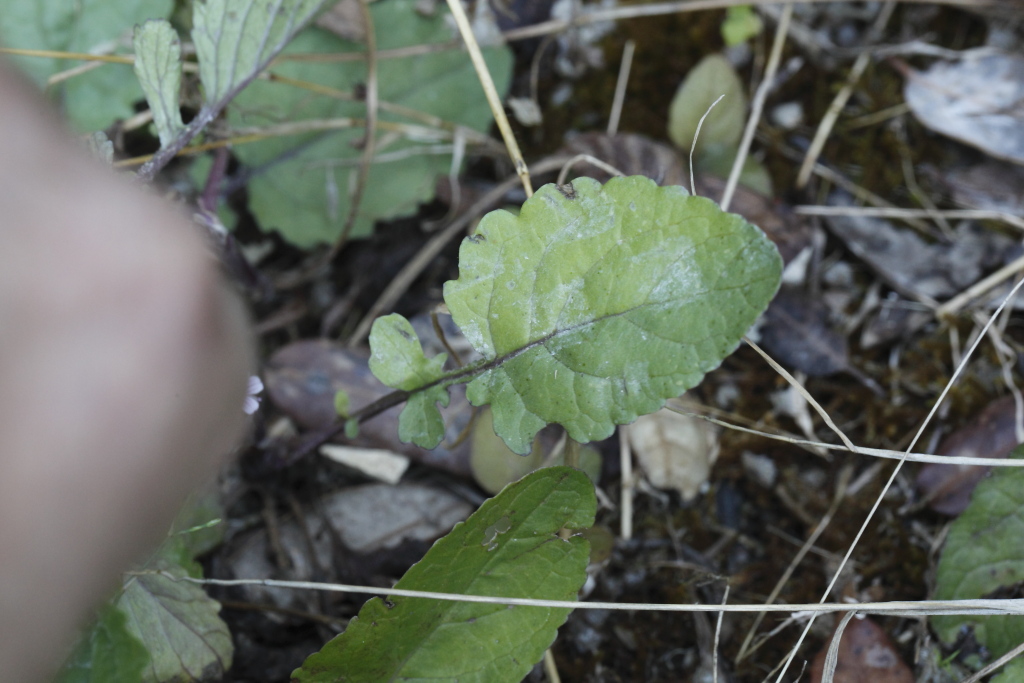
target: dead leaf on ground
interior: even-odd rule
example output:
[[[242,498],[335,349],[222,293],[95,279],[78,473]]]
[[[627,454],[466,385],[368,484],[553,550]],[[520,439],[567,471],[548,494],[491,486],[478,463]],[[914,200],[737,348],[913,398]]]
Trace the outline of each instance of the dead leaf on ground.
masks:
[[[1017,444],[1015,425],[1015,403],[1012,396],[1007,396],[991,403],[971,422],[948,436],[940,444],[937,453],[941,455],[964,457],[1005,458]],[[988,467],[930,463],[922,467],[917,476],[917,488],[933,510],[948,515],[959,515],[969,504],[972,492],[978,483],[992,468]]]
[[[847,340],[830,322],[831,311],[821,300],[810,296],[802,288],[782,287],[765,314],[766,321],[761,330],[761,343],[776,360],[789,369],[799,370],[810,376],[826,376],[849,369],[848,347]]]
[[[904,91],[905,99],[915,116],[928,128],[975,147],[994,157],[1024,165],[1024,56],[1008,54],[993,54],[990,49],[967,51],[961,60],[950,62],[937,62],[925,71],[909,71]]]
[[[887,634],[869,618],[859,618],[855,617],[848,624],[843,632],[838,654],[838,664],[833,679],[834,683],[863,683],[867,681],[874,683],[915,683],[913,673],[903,660]],[[816,656],[810,668],[810,683],[821,683],[828,647],[827,643]]]
[[[348,394],[350,410],[358,409],[391,392],[371,374],[366,353],[349,349],[328,340],[316,339],[295,342],[279,349],[267,362],[263,376],[268,396],[275,406],[302,426],[312,430],[332,425],[336,418],[334,399],[337,392],[343,390]],[[452,448],[468,423],[472,411],[466,399],[464,385],[455,385],[450,390],[451,404],[441,412],[446,421],[446,438],[439,447],[429,451],[398,441],[398,419],[402,406],[397,406],[361,424],[358,439],[349,443],[360,447],[385,449],[408,456],[417,462],[445,469],[461,476],[470,476],[468,445],[464,442]]]
[[[682,161],[674,148],[638,134],[622,133],[610,136],[602,133],[585,133],[568,137],[562,151],[569,155],[587,154],[607,163],[626,175],[643,175],[662,185],[680,185],[689,188],[689,177],[683,168]],[[581,161],[573,166],[569,177],[586,176],[605,182],[611,177],[609,173],[591,164]]]
[[[681,415],[667,408],[657,412],[638,418],[627,430],[637,461],[651,484],[656,488],[676,490],[684,501],[690,501],[699,494],[703,485],[708,481],[712,467],[718,455],[718,428],[702,419]]]
[[[936,173],[937,179],[945,185],[952,194],[954,201],[963,206],[976,209],[1002,212],[1019,216],[1024,215],[1024,168],[1018,165],[992,160],[964,168],[954,169],[944,173]]]
[[[958,225],[953,243],[930,243],[909,229],[897,228],[887,220],[860,215],[829,216],[826,221],[832,232],[859,258],[869,265],[883,281],[906,296],[941,300],[957,294],[976,282],[989,270],[1002,266],[1014,243],[1009,238],[967,222]],[[847,195],[835,194],[828,203],[837,206],[852,206]]]

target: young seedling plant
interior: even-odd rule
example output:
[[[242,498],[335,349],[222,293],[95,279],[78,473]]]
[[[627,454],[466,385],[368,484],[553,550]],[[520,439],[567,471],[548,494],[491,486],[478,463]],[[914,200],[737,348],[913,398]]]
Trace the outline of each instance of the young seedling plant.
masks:
[[[445,425],[437,404],[447,405],[450,385],[468,382],[467,396],[475,406],[491,405],[495,431],[516,453],[527,454],[539,429],[558,423],[576,443],[608,438],[616,427],[657,409],[695,385],[733,350],[778,289],[782,263],[775,246],[757,227],[680,187],[660,187],[645,177],[614,178],[604,185],[588,178],[542,187],[518,213],[492,211],[460,246],[459,279],[446,283],[443,296],[453,319],[482,358],[471,365],[445,372],[445,353],[427,359],[410,323],[397,313],[377,319],[370,334],[372,372],[395,392],[373,408],[405,400],[399,423],[400,438],[428,449],[439,445]],[[552,643],[569,609],[447,602],[395,596],[370,600],[350,626],[293,674],[297,681],[400,680],[519,681]],[[590,527],[596,507],[592,483],[577,469],[559,467],[538,471],[511,485],[435,545],[395,588],[475,595],[573,600],[584,581],[589,545],[580,537],[558,532]]]

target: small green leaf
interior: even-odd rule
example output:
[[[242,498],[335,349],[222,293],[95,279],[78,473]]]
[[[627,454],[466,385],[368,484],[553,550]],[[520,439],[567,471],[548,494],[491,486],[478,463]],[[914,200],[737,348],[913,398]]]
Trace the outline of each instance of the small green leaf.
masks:
[[[1024,660],[1019,657],[1010,661],[1006,666],[1002,668],[998,674],[990,680],[990,683],[1018,683],[1024,679]]]
[[[1024,518],[1024,468],[996,468],[990,476],[979,483],[973,492],[970,505],[952,524],[937,570],[935,600],[971,599],[989,596],[1000,589],[1014,586],[1024,582]],[[1024,620],[1014,615],[1001,616],[931,616],[933,628],[945,643],[955,642],[962,628],[972,626],[978,642],[988,648],[993,657],[999,657],[1024,640]],[[1010,457],[1024,457],[1024,447],[1018,446]]]
[[[350,398],[347,392],[340,390],[335,393],[334,402],[334,406],[336,414],[341,417],[347,417],[350,409]]]
[[[344,430],[346,437],[351,440],[357,438],[359,431],[359,422],[355,419],[350,419],[345,422]]]
[[[377,319],[371,328],[370,343],[372,352],[369,364],[370,369],[381,382],[393,388],[409,391],[417,389],[441,377],[447,354],[442,353],[428,360],[425,356],[421,344],[411,324],[400,314],[391,314]]]
[[[256,76],[320,10],[327,0],[195,0],[193,8],[193,23],[192,36],[199,64],[200,78],[204,88],[206,104],[211,105],[228,100]]]
[[[128,630],[149,650],[151,660],[140,680],[146,683],[164,683],[207,679],[219,676],[230,668],[233,650],[230,632],[219,616],[220,605],[206,594],[200,586],[171,579],[159,573],[141,573],[128,578],[122,594],[115,604],[127,617]],[[199,572],[198,565],[192,563],[186,546],[176,537],[171,537],[158,557],[147,567],[147,571],[165,572],[174,576],[196,576]]]
[[[746,42],[760,33],[763,28],[763,23],[759,15],[755,13],[751,5],[737,5],[728,8],[726,18],[721,27],[721,32],[726,46],[732,47]]]
[[[82,636],[56,678],[56,683],[138,683],[142,678],[143,672],[150,662],[148,651],[142,644],[127,628],[125,615],[119,610],[108,604],[104,606],[96,622]]]
[[[166,146],[184,127],[179,107],[181,73],[180,38],[168,21],[160,19],[148,21],[136,27],[133,40],[135,55],[134,69],[148,101],[161,144]]]
[[[447,387],[439,385],[419,390],[441,378],[447,354],[442,353],[430,359],[425,357],[421,344],[409,321],[399,314],[392,314],[377,319],[372,326],[369,340],[372,351],[369,366],[374,375],[387,386],[402,390],[415,392],[408,399],[399,417],[399,438],[404,442],[411,442],[421,447],[429,449],[436,447],[444,437],[444,423],[436,403],[448,406],[449,398]]]
[[[708,146],[719,145],[728,148],[735,147],[739,141],[745,124],[747,99],[743,84],[730,63],[721,55],[713,54],[707,56],[691,69],[677,91],[670,106],[669,113],[668,133],[673,143],[686,153],[690,151],[700,120],[719,96],[725,96],[710,112],[701,127],[697,148],[698,152]]]
[[[106,51],[123,43],[122,38],[130,33],[132,27],[148,19],[168,17],[173,5],[172,0],[22,0],[3,3],[0,13],[0,41],[5,47],[77,52]],[[117,119],[132,116],[134,102],[142,99],[143,93],[137,80],[131,77],[130,66],[122,64],[105,64],[51,88],[65,114],[77,130],[87,132],[105,128]],[[42,88],[53,74],[82,65],[82,61],[18,56],[9,58],[19,66]],[[116,53],[125,53],[127,49],[116,49]]]
[[[387,603],[377,597],[367,602],[345,632],[308,658],[292,679],[301,683],[345,681],[448,681],[494,683],[521,681],[553,641],[558,628],[568,616],[569,609],[465,603],[389,596]],[[502,491],[430,549],[424,558],[410,569],[395,588],[462,594],[573,600],[585,581],[589,552],[588,544],[579,534],[563,541],[557,534],[561,528],[580,529],[593,525],[596,503],[593,486],[582,472],[561,467],[537,471]]]
[[[528,454],[535,434],[548,423],[560,423],[577,442],[608,438],[617,424],[626,424],[692,387],[732,351],[778,289],[782,262],[774,245],[756,227],[705,198],[689,196],[682,187],[659,187],[646,177],[613,178],[604,187],[588,177],[575,180],[569,189],[548,184],[526,202],[518,217],[504,211],[491,212],[481,221],[477,234],[464,240],[459,253],[460,278],[444,286],[444,297],[456,323],[483,358],[480,374],[468,385],[467,396],[474,405],[492,404],[495,429],[515,453]]]
[[[440,402],[443,407],[448,407],[450,398],[446,387],[436,386],[412,394],[407,401],[399,417],[399,438],[404,442],[409,442],[426,449],[433,449],[439,445],[445,434],[445,426],[444,421],[436,404]]]

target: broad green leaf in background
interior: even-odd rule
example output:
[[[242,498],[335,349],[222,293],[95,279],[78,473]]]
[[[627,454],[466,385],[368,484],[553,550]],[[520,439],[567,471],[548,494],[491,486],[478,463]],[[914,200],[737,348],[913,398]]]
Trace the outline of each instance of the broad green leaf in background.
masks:
[[[1000,589],[1009,589],[1024,582],[1024,489],[1024,468],[996,468],[988,478],[982,480],[973,491],[970,506],[952,523],[937,570],[934,600],[987,598]],[[1024,621],[1018,616],[951,616],[931,616],[933,628],[945,643],[954,643],[963,627],[972,626],[978,643],[988,648],[994,658],[1002,655],[1024,640]],[[1024,457],[1024,447],[1018,446],[1010,457]],[[1019,679],[1006,677],[1006,681]]]
[[[1019,657],[1010,661],[997,675],[990,679],[990,683],[1018,683],[1024,679],[1024,660]]]
[[[709,173],[723,178],[728,177],[736,157],[745,122],[748,105],[745,89],[736,71],[723,55],[714,54],[706,57],[690,70],[673,99],[669,112],[668,134],[684,155],[689,156],[700,120],[706,114],[693,154],[695,173]],[[745,161],[739,180],[740,184],[765,196],[772,196],[772,182],[767,170],[756,158],[748,157]],[[723,99],[710,108],[721,95]]]
[[[179,106],[181,79],[180,37],[167,20],[148,20],[134,30],[133,44],[135,55],[134,70],[150,107],[161,144],[165,145],[184,128]]]
[[[567,618],[570,609],[466,603],[390,596],[386,602],[377,597],[367,602],[346,631],[309,658],[292,676],[298,682],[450,681],[492,683],[521,681],[554,640],[557,629]],[[593,525],[596,503],[593,486],[583,473],[566,467],[542,469],[511,485],[444,537],[397,583],[396,588],[462,594],[564,600],[574,600],[586,577],[590,545],[578,534],[564,540],[557,535],[560,529],[582,529]]]
[[[211,598],[196,584],[176,581],[158,573],[140,573],[128,577],[121,595],[114,606],[126,616],[129,632],[147,648],[151,659],[140,680],[146,683],[164,683],[217,678],[230,668],[233,650],[230,632],[219,616],[220,604]],[[146,569],[178,576],[200,576],[199,568],[190,558],[186,545],[173,536]]]
[[[731,352],[777,291],[782,265],[776,248],[760,230],[737,215],[723,212],[712,200],[691,196],[681,187],[660,187],[645,177],[614,178],[603,186],[589,178],[576,179],[570,186],[546,185],[524,204],[518,217],[506,211],[494,211],[483,218],[476,234],[463,241],[459,258],[460,278],[444,285],[445,302],[465,336],[483,357],[479,375],[468,385],[467,396],[474,405],[492,404],[495,429],[514,452],[528,454],[535,434],[548,423],[560,423],[574,440],[584,442],[609,437],[615,427],[661,408],[667,398],[682,395]]]
[[[7,0],[0,11],[0,41],[7,47],[75,52],[128,53],[132,28],[148,19],[168,17],[173,5],[171,0]],[[131,66],[119,64],[104,64],[64,82],[54,89],[64,112],[75,128],[84,132],[106,128],[116,120],[132,115],[134,103],[144,96],[137,81],[131,77]],[[81,65],[80,61],[30,57],[10,57],[41,87],[45,85],[47,78],[59,72]]]
[[[140,683],[143,672],[150,662],[148,651],[142,644],[127,628],[125,614],[111,605],[105,605],[94,625],[83,633],[73,652],[55,679],[56,683]]]
[[[697,155],[704,148],[717,145],[730,148],[735,147],[742,136],[748,104],[744,86],[735,70],[726,58],[718,54],[712,54],[705,57],[687,73],[686,77],[677,90],[669,109],[668,134],[673,143],[687,154],[691,148],[700,120],[719,96],[725,96],[710,112],[701,127],[697,147]]]
[[[243,87],[277,55],[300,29],[305,26],[325,4],[327,0],[194,0],[192,38],[196,51],[206,104],[214,104],[232,97],[239,87]]]
[[[364,129],[360,127],[280,137],[235,147],[235,154],[254,173],[249,184],[249,207],[263,230],[280,232],[287,240],[303,248],[337,239],[348,214],[350,195],[357,175]],[[414,124],[419,130],[417,139],[392,131],[378,131],[376,157],[369,174],[352,235],[359,238],[371,233],[374,221],[414,212],[418,204],[433,198],[436,176],[448,173],[451,166],[451,142],[442,135],[429,135],[424,120],[380,109],[380,122]],[[338,99],[281,82],[255,81],[229,107],[229,122],[237,127],[270,125],[340,117],[365,118],[366,106],[357,95],[368,77],[364,60],[341,62],[282,61],[272,68],[274,74],[341,91],[348,99]],[[379,100],[422,112],[454,124],[485,132],[493,119],[468,56],[461,50],[448,50],[402,58],[382,58],[378,64]],[[416,0],[382,0],[371,5],[379,50],[448,42],[457,36],[446,20],[447,10],[440,8],[429,18],[416,11]],[[338,38],[315,27],[298,35],[285,53],[365,53],[365,46]],[[510,50],[504,47],[484,49],[486,60],[500,92],[508,86],[512,62]]]

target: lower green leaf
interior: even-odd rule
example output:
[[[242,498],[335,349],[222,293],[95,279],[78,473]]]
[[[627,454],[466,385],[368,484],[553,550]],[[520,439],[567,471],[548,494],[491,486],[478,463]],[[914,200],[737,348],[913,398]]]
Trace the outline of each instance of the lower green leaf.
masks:
[[[404,442],[410,442],[422,448],[433,449],[439,445],[445,434],[445,426],[444,421],[436,404],[440,402],[443,407],[449,406],[450,397],[447,388],[439,385],[410,395],[399,417],[399,438]]]
[[[990,477],[981,481],[974,491],[970,505],[952,525],[938,566],[934,600],[968,599],[991,597],[1001,589],[1008,589],[1024,581],[1024,497],[1024,468],[997,468]],[[932,626],[943,641],[950,644],[956,641],[962,629],[971,627],[979,644],[984,645],[994,657],[999,657],[1024,640],[1024,621],[1017,615],[996,616],[932,616]],[[1024,447],[1018,446],[1011,457],[1024,457]]]
[[[55,679],[56,683],[138,683],[142,678],[143,671],[150,661],[148,651],[138,639],[128,631],[125,615],[119,610],[108,604],[103,608],[96,622],[88,631],[84,632],[74,650]]]
[[[140,573],[130,578],[115,605],[127,617],[128,630],[148,649],[151,660],[140,680],[149,683],[160,683],[214,679],[230,669],[233,650],[231,636],[226,624],[219,617],[220,604],[211,598],[196,584],[174,580],[165,574],[179,577],[198,573],[198,567],[192,563],[184,544],[172,539],[157,558],[146,569],[162,573]]]
[[[570,609],[468,603],[391,596],[385,601],[377,597],[367,602],[345,632],[331,641],[293,673],[293,681],[305,683],[335,681],[445,681],[501,683],[521,680],[551,644]],[[596,503],[593,486],[582,472],[563,466],[535,472],[507,487],[432,547],[425,557],[408,571],[395,588],[462,594],[564,600],[573,600],[585,581],[590,545],[579,535],[564,540],[557,535],[560,529],[582,529],[593,525]]]

